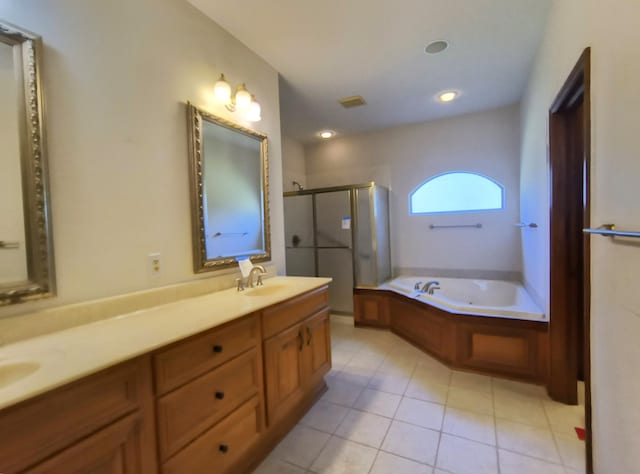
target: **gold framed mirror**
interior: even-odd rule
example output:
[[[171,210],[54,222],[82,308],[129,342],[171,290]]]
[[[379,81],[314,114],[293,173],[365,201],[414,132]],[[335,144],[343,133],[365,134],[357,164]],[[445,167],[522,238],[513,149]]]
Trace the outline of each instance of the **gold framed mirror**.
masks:
[[[0,305],[11,304],[33,299],[53,296],[55,292],[55,282],[47,160],[43,95],[41,81],[41,65],[42,45],[40,37],[0,20],[0,91],[2,107],[0,111],[0,141],[2,145],[2,156],[0,166]]]
[[[266,135],[211,114],[188,103],[189,161],[190,165],[192,230],[194,271],[198,273],[236,266],[238,257],[249,257],[252,262],[269,261],[271,256],[270,229],[268,191],[268,148]]]

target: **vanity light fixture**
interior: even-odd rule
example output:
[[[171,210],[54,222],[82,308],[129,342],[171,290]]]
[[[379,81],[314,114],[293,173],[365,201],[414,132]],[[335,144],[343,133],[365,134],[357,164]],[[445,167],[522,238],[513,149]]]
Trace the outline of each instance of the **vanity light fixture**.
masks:
[[[261,120],[261,107],[255,96],[248,91],[244,83],[240,84],[232,95],[231,87],[222,73],[214,86],[214,95],[217,101],[224,105],[231,112],[246,112],[246,121],[256,122]]]
[[[319,133],[320,137],[324,139],[329,139],[335,136],[335,132],[330,130],[326,130]]]
[[[246,119],[251,122],[257,122],[261,120],[261,107],[258,101],[256,100],[254,95],[251,95],[251,102],[249,105],[248,110],[246,115]]]
[[[455,91],[447,91],[440,93],[437,97],[440,102],[445,103],[451,102],[456,99],[459,95],[459,92]]]

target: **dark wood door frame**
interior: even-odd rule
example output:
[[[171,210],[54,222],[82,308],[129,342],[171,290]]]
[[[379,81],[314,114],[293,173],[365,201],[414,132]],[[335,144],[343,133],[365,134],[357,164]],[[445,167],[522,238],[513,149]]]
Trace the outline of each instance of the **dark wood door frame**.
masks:
[[[575,224],[571,225],[571,212],[576,213],[575,195],[581,191],[582,226],[589,227],[590,219],[590,183],[589,179],[591,152],[591,102],[590,98],[591,80],[591,61],[590,48],[586,48],[551,106],[549,113],[549,137],[550,155],[549,159],[551,182],[550,237],[550,373],[548,391],[553,399],[570,404],[577,404],[577,376],[582,363],[585,387],[586,451],[587,473],[593,473],[592,456],[591,409],[590,340],[590,253],[589,240]],[[583,361],[578,360],[580,331],[583,337],[582,344]],[[579,257],[577,281],[575,277],[576,261]],[[575,253],[570,250],[582,248],[582,255]],[[569,195],[573,189],[573,204]],[[581,130],[575,131],[577,125]]]

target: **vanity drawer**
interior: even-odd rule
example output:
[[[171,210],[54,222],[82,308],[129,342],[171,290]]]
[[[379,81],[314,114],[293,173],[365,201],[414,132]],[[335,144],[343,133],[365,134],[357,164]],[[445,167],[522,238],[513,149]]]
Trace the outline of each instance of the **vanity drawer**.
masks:
[[[261,384],[261,360],[255,348],[163,397],[158,402],[158,428],[160,449],[162,458],[166,459],[208,428],[226,416],[245,401],[257,394]]]
[[[178,343],[154,356],[156,387],[158,394],[163,394],[218,366],[253,347],[259,346],[260,340],[259,320],[256,314],[243,319],[194,337],[186,341]]]
[[[328,305],[328,288],[324,287],[291,299],[284,303],[268,308],[263,311],[263,322],[264,340],[279,333],[324,308]]]
[[[89,434],[121,417],[138,409],[146,401],[151,402],[151,370],[148,358],[141,358],[117,366],[24,403],[0,412],[0,473],[10,473],[19,471],[78,441]]]
[[[217,425],[212,428],[164,464],[163,469],[163,474],[208,473],[230,473],[232,468],[259,438],[261,430],[261,407],[258,396],[254,398],[242,406]]]

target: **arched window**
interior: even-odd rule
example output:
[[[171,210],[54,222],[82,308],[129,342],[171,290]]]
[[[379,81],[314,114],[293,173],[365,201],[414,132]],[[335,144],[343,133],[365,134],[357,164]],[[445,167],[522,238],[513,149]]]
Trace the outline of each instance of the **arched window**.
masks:
[[[417,187],[409,196],[409,204],[410,214],[450,213],[463,212],[473,212],[489,210],[498,210],[504,208],[504,189],[502,185],[487,177],[471,172],[448,172],[430,178]]]

